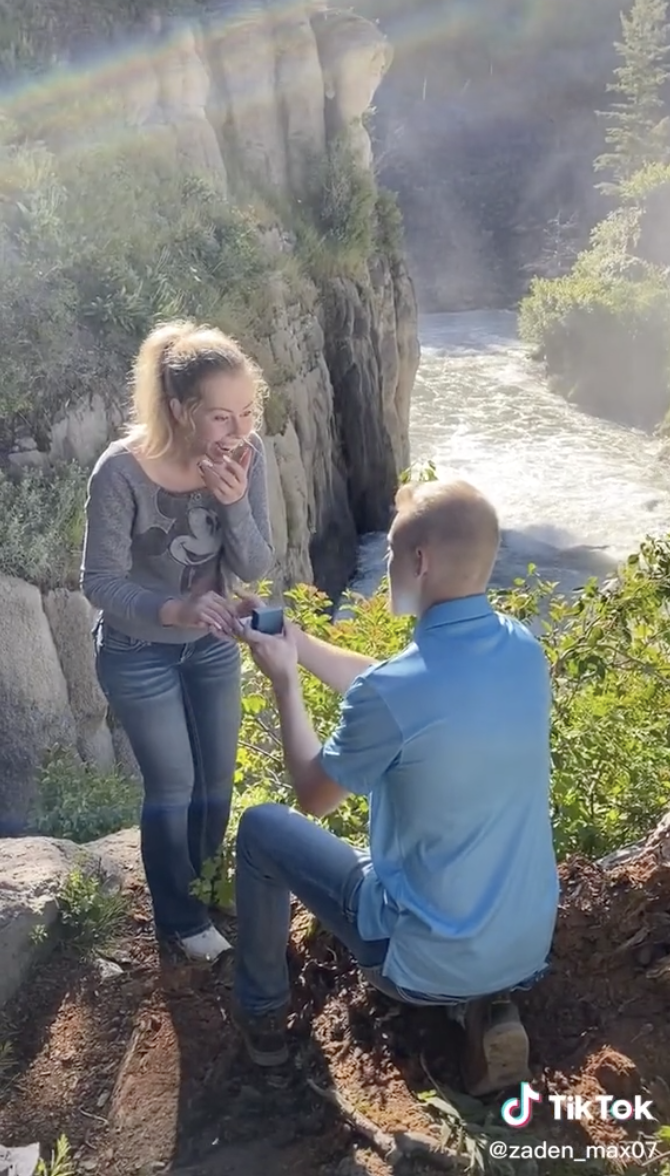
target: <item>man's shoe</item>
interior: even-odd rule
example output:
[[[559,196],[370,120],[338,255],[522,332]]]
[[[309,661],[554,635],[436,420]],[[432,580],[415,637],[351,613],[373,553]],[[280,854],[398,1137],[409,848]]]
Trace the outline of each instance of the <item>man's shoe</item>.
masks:
[[[529,1080],[529,1041],[517,1008],[508,997],[472,1001],[467,1008],[465,1022],[465,1039],[461,1064],[462,1074],[467,1092],[475,1098],[499,1092]]]
[[[179,938],[178,942],[185,955],[194,963],[214,963],[221,955],[232,950],[231,943],[212,925],[204,931],[195,935]]]
[[[287,1030],[288,1004],[273,1012],[257,1015],[250,1014],[243,1010],[236,1000],[232,1007],[232,1019],[242,1036],[249,1057],[256,1065],[269,1068],[283,1065],[290,1059],[287,1041]]]

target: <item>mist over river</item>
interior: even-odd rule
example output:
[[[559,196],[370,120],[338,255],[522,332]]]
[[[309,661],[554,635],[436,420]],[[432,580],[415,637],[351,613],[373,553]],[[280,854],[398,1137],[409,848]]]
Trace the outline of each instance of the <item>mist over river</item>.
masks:
[[[530,561],[565,590],[580,586],[590,575],[605,577],[647,536],[670,531],[670,460],[660,460],[660,442],[641,433],[584,414],[548,390],[543,373],[518,340],[515,313],[501,311],[424,315],[420,320],[422,359],[413,395],[410,435],[412,463],[418,466],[432,459],[440,476],[466,478],[491,497],[499,512],[504,538],[493,581],[500,586],[525,573]],[[385,535],[373,534],[362,537],[358,572],[351,588],[366,595],[375,590],[383,574]]]

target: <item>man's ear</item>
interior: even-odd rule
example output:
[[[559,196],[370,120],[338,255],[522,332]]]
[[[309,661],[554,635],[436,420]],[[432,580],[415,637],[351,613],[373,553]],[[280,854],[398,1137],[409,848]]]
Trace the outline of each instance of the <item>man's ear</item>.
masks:
[[[421,548],[417,548],[414,555],[414,570],[417,577],[424,575],[427,569],[427,553]]]

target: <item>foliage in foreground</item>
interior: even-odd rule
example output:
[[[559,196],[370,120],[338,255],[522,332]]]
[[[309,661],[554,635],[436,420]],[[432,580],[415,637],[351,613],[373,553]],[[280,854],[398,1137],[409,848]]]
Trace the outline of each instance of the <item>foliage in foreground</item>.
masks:
[[[65,1136],[61,1135],[57,1140],[49,1161],[40,1160],[35,1176],[76,1176],[69,1143]]]
[[[560,596],[553,585],[538,579],[531,568],[528,579],[493,595],[495,605],[538,629],[551,666],[554,694],[552,807],[556,849],[560,858],[578,851],[595,858],[646,835],[670,802],[670,541],[649,541],[622,567],[618,581],[600,589],[594,580],[575,598]],[[270,688],[248,660],[244,704],[244,716],[230,835],[218,862],[210,864],[198,891],[224,902],[230,899],[234,867],[234,828],[244,808],[268,800],[291,804],[291,791],[285,771]],[[353,602],[351,618],[331,625],[322,611],[326,600],[314,589],[302,587],[292,592],[290,614],[309,632],[381,660],[399,651],[411,638],[412,622],[389,615],[384,594]],[[325,739],[337,723],[340,699],[312,677],[302,675],[306,702],[319,737]],[[366,839],[367,802],[354,796],[326,820],[327,827],[356,843]]]
[[[592,580],[578,596],[566,598],[533,573],[492,597],[497,607],[533,625],[540,635],[551,665],[554,692],[552,805],[556,847],[560,858],[579,851],[595,858],[645,836],[670,803],[670,542],[649,540],[623,567],[616,582],[601,588]],[[219,861],[208,864],[197,891],[224,904],[231,898],[235,828],[243,809],[268,800],[292,804],[270,688],[247,657],[245,661],[244,713],[230,831]],[[106,777],[86,786],[63,758],[55,758],[41,795],[48,797],[49,831],[84,838],[132,823],[138,802],[134,784]],[[382,660],[396,653],[411,639],[412,621],[390,616],[383,591],[369,600],[353,599],[349,618],[331,625],[325,610],[327,599],[313,588],[301,587],[291,592],[289,612],[308,632]],[[306,702],[319,737],[325,740],[336,724],[341,700],[315,679],[302,675]],[[366,839],[368,803],[362,798],[351,798],[325,821],[330,829],[355,843]]]

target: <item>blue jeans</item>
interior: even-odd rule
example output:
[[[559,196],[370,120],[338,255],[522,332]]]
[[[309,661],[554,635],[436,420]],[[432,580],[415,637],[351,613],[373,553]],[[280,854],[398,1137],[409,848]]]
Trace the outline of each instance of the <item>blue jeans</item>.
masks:
[[[368,856],[287,806],[266,803],[246,810],[241,818],[237,838],[236,895],[238,927],[236,961],[235,994],[243,1010],[254,1016],[280,1010],[289,999],[289,979],[287,963],[291,893],[348,948],[370,983],[393,1000],[414,1005],[444,1006],[450,1017],[462,1023],[469,999],[426,995],[398,987],[382,973],[389,940],[364,940],[357,931],[357,914],[361,882],[371,864]],[[527,991],[546,972],[545,968],[515,987]],[[483,992],[482,997],[496,995]]]
[[[207,907],[190,893],[192,882],[200,875],[204,861],[214,856],[223,842],[229,819],[241,716],[240,654],[236,644],[207,635],[190,644],[143,642],[122,634],[102,621],[95,630],[98,679],[115,715],[126,733],[143,777],[144,793],[141,820],[141,842],[143,861],[158,932],[170,936],[190,936],[210,927]]]
[[[287,962],[291,893],[349,949],[370,982],[393,999],[413,1004],[460,1006],[463,1002],[428,996],[400,989],[381,973],[389,940],[365,941],[357,931],[357,911],[361,883],[371,861],[368,856],[287,806],[267,804],[247,809],[241,818],[237,839],[236,894],[238,927],[235,993],[242,1007],[253,1016],[279,1010],[289,999],[289,980]]]

